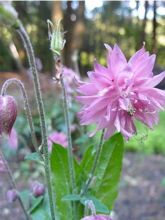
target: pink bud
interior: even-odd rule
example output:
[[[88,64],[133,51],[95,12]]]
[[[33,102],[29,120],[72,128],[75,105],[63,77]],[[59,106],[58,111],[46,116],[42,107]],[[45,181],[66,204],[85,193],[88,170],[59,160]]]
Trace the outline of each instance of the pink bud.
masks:
[[[4,163],[1,159],[0,157],[0,174],[2,172],[6,172],[6,168]]]
[[[1,96],[0,94],[0,135],[2,135],[4,133],[10,135],[11,131],[12,128],[17,116],[17,105],[15,99],[11,96]]]
[[[90,215],[92,216],[87,216],[81,219],[82,220],[112,220],[109,216],[105,215]]]
[[[8,190],[6,195],[7,199],[8,202],[11,203],[15,201],[16,201],[17,197],[18,199],[18,194],[16,190],[15,189],[11,189],[9,190]]]
[[[31,191],[34,196],[34,197],[38,197],[44,194],[45,192],[45,188],[43,184],[36,181],[31,185]]]

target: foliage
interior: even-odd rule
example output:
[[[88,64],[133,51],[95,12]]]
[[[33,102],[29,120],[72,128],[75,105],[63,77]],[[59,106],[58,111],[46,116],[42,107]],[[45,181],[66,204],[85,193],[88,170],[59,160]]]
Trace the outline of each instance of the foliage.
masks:
[[[109,213],[112,208],[117,195],[118,187],[118,183],[119,183],[122,164],[123,152],[123,139],[121,134],[117,134],[104,143],[97,166],[95,176],[88,192],[81,196],[81,193],[76,195],[70,195],[70,183],[68,165],[67,150],[58,144],[54,144],[52,153],[51,154],[51,166],[53,174],[53,182],[54,190],[56,193],[56,202],[59,218],[64,220],[69,218],[72,219],[71,205],[69,201],[76,201],[78,206],[78,201],[84,205],[86,200],[92,200],[94,204],[97,211],[104,213]],[[75,161],[76,170],[77,190],[79,193],[83,188],[85,183],[90,174],[95,155],[95,145],[91,145],[87,150],[79,164]],[[82,217],[82,209],[80,205],[79,206],[79,217]],[[64,214],[63,210],[66,210]]]

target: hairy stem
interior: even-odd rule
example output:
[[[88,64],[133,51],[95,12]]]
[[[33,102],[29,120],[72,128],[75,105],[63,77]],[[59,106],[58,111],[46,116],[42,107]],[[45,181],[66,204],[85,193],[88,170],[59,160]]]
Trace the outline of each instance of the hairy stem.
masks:
[[[68,146],[68,154],[69,172],[70,179],[72,190],[72,194],[76,194],[77,192],[76,184],[75,173],[74,167],[73,154],[73,150],[72,141],[71,132],[69,116],[68,101],[67,94],[64,81],[63,78],[63,74],[61,74],[60,79],[63,93],[63,97],[64,115],[67,128]],[[73,205],[74,219],[77,219],[76,209],[76,205],[74,201]]]
[[[26,114],[29,125],[31,131],[32,141],[34,147],[36,151],[40,155],[41,159],[43,159],[41,154],[39,150],[38,149],[38,148],[35,132],[32,116],[31,111],[29,105],[27,93],[23,83],[19,80],[15,78],[11,79],[9,79],[5,81],[2,87],[1,91],[1,95],[4,96],[6,94],[7,90],[7,89],[11,84],[15,84],[19,87],[23,97],[25,109]]]
[[[47,142],[47,133],[46,124],[44,107],[41,92],[40,85],[39,81],[38,74],[35,61],[34,52],[28,35],[22,24],[20,23],[19,29],[17,30],[23,42],[27,53],[28,59],[31,69],[31,71],[33,75],[34,88],[35,90],[36,100],[40,117],[41,133],[42,137],[42,141],[43,151],[45,159],[44,162],[45,166],[45,173],[47,182],[49,199],[51,215],[52,220],[55,220],[55,204],[53,200],[53,195],[51,179],[51,173],[49,157]]]
[[[102,149],[104,137],[105,130],[103,129],[100,140],[99,144],[96,150],[96,153],[92,168],[88,178],[85,184],[85,185],[80,193],[81,197],[82,196],[87,192],[92,180],[93,180],[94,175],[97,165],[97,164],[99,160],[100,154]]]
[[[7,160],[6,160],[4,155],[0,147],[0,156],[6,168],[6,170],[8,174],[11,186],[13,189],[17,189],[16,186],[15,180],[14,179],[12,175],[12,172],[8,164]],[[25,216],[27,220],[31,220],[31,219],[24,205],[22,200],[18,194],[18,200]]]

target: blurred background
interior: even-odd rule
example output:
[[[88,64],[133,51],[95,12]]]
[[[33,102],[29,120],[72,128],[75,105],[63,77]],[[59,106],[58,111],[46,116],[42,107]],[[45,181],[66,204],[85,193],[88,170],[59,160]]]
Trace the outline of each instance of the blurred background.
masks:
[[[49,46],[47,19],[53,20],[61,18],[65,34],[66,44],[63,53],[64,62],[70,101],[70,118],[72,125],[72,133],[74,140],[74,148],[75,154],[79,159],[90,142],[96,141],[99,135],[89,140],[87,134],[94,128],[89,126],[84,128],[80,127],[76,115],[80,107],[74,102],[73,79],[74,73],[79,77],[86,77],[87,72],[93,68],[93,62],[95,58],[103,65],[106,65],[106,51],[104,47],[104,42],[113,46],[116,42],[123,51],[128,59],[137,50],[141,48],[144,42],[147,50],[151,53],[157,53],[157,59],[153,74],[157,74],[165,69],[165,1],[115,1],[87,0],[85,1],[13,1],[13,5],[17,11],[29,35],[35,51],[35,56],[41,84],[44,99],[49,136],[54,132],[66,133],[63,116],[61,100],[61,92],[59,87],[52,79],[54,72],[53,58]],[[165,215],[165,162],[164,158],[165,152],[165,137],[164,132],[165,112],[160,112],[160,124],[152,131],[137,123],[138,131],[138,135],[131,139],[126,145],[126,152],[124,162],[123,176],[121,182],[119,197],[114,210],[114,219],[130,220],[163,220]],[[6,79],[13,77],[20,79],[24,82],[28,92],[34,120],[38,142],[40,142],[40,132],[38,114],[35,103],[31,75],[24,48],[17,33],[4,25],[0,25],[0,87]],[[15,126],[17,133],[10,142],[0,142],[12,167],[15,177],[21,189],[31,181],[37,179],[42,179],[43,171],[34,164],[23,160],[26,153],[34,151],[30,137],[30,131],[28,127],[22,105],[22,98],[17,88],[11,86],[9,93],[14,94],[17,98],[19,113]],[[6,185],[0,193],[4,199],[0,203],[0,219],[13,219],[13,212],[18,220],[19,220],[19,209],[17,203],[11,206],[7,205],[5,198],[5,190],[8,186]],[[8,180],[4,173],[4,180],[0,180],[0,188]],[[165,90],[165,80],[158,87]]]
[[[13,4],[18,12],[20,18],[23,22],[29,34],[35,50],[36,56],[41,61],[44,72],[50,73],[52,70],[52,66],[50,62],[52,55],[49,50],[49,46],[47,24],[47,18],[53,21],[61,17],[65,33],[66,45],[64,51],[64,62],[66,66],[74,68],[74,61],[76,56],[78,56],[78,64],[82,75],[85,75],[87,70],[91,68],[94,58],[96,58],[103,64],[105,64],[105,49],[103,44],[107,43],[111,45],[118,43],[128,58],[138,49],[139,49],[145,41],[146,47],[151,53],[157,53],[157,65],[160,69],[165,67],[164,51],[165,49],[165,41],[164,37],[165,33],[165,1],[113,1],[91,0],[87,0],[85,1],[14,1]],[[19,39],[13,32],[9,32],[7,27],[1,27],[0,32],[0,41],[1,45],[0,56],[0,71],[21,71],[21,65],[27,68],[25,53]],[[16,60],[17,56],[14,46],[16,46],[20,61]]]

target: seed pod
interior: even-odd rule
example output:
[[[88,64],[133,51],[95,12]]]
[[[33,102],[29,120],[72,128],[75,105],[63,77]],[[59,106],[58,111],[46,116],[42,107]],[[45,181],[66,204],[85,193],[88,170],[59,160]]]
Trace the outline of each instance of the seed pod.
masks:
[[[12,128],[17,116],[17,105],[15,99],[11,96],[0,96],[0,135],[5,134],[10,135],[11,131]]]

